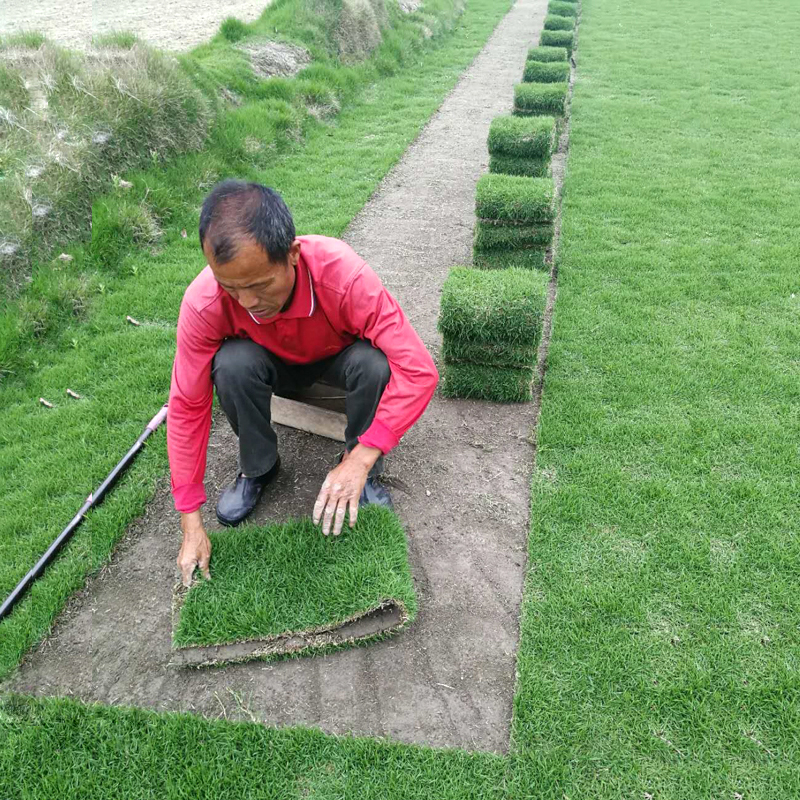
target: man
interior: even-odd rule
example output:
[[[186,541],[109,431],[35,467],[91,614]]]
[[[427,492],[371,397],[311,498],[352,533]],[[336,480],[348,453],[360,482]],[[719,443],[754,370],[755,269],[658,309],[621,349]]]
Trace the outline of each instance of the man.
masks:
[[[276,436],[269,422],[272,391],[293,390],[322,379],[345,390],[347,414],[346,449],[341,462],[325,477],[311,515],[325,535],[340,534],[346,512],[353,528],[359,507],[372,502],[392,506],[387,489],[375,480],[382,470],[383,458],[422,414],[435,390],[439,375],[429,354],[399,306],[367,264],[344,241],[322,236],[296,236],[292,215],[277,192],[258,184],[227,180],[217,185],[202,204],[199,229],[200,243],[208,264],[186,289],[180,309],[167,419],[167,443],[175,508],[180,511],[183,540],[177,562],[187,586],[196,566],[208,579],[211,548],[199,509],[207,499],[203,486],[214,387],[221,406],[239,440],[239,468],[236,478],[220,495],[216,510],[221,524],[236,525],[252,511],[265,486],[273,480],[280,467]]]

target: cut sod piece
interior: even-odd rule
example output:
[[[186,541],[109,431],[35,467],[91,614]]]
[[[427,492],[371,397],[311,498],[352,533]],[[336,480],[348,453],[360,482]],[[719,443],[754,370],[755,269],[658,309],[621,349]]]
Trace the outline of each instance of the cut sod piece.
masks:
[[[564,2],[561,0],[551,0],[547,8],[548,15],[555,15],[562,16],[577,17],[578,13],[578,3]]]
[[[574,36],[573,32],[569,31],[543,30],[540,35],[540,46],[565,48],[570,55],[574,45]]]
[[[446,364],[442,365],[440,389],[442,395],[446,397],[486,400],[500,402],[521,402],[530,401],[532,394],[532,386],[535,370],[533,366],[524,368],[499,368],[476,364]]]
[[[529,60],[525,65],[523,75],[523,82],[555,83],[569,80],[570,70],[570,65],[566,62],[540,62]]]
[[[549,15],[545,17],[544,28],[546,30],[562,30],[571,31],[574,29],[576,22],[576,18],[573,16],[567,16]]]
[[[514,88],[514,114],[522,116],[529,115],[541,115],[545,114],[559,117],[565,115],[565,106],[568,87],[567,81],[560,83],[526,83],[516,84]]]
[[[546,300],[548,276],[542,273],[516,269],[486,272],[465,267],[452,267],[442,289],[438,329],[443,335],[451,340],[488,343],[533,346],[538,344]]]
[[[544,270],[549,267],[545,261],[546,246],[515,250],[489,250],[481,251],[473,248],[473,266],[478,269],[497,270],[515,269],[534,270]]]
[[[176,586],[173,626],[173,665],[196,666],[269,658],[335,647],[384,636],[405,627],[415,617],[417,606],[407,555],[405,534],[393,511],[372,505],[361,510],[354,530],[346,525],[340,537],[326,536],[308,519],[267,526],[250,525],[209,534],[213,544],[212,581],[200,580],[187,590]]]
[[[478,220],[475,227],[474,236],[474,246],[476,250],[481,251],[499,249],[525,249],[534,247],[538,248],[547,247],[552,240],[554,230],[553,223],[531,224],[494,224],[486,221]]]
[[[544,177],[551,176],[550,159],[534,159],[514,156],[490,155],[489,166],[489,172],[494,173],[532,177]]]
[[[500,367],[529,367],[536,362],[538,343],[527,345],[515,345],[509,344],[473,342],[443,337],[442,356],[445,363],[469,363]]]
[[[479,219],[497,222],[516,223],[533,223],[552,222],[555,216],[554,195],[554,184],[550,178],[529,178],[509,175],[485,174],[479,180],[476,186],[476,214]]]
[[[495,118],[491,124],[487,141],[489,154],[544,160],[548,160],[555,146],[555,118],[546,116],[522,117],[510,115],[503,115]]]
[[[568,52],[566,48],[562,47],[541,46],[537,46],[529,49],[527,56],[528,61],[549,62],[568,61]]]

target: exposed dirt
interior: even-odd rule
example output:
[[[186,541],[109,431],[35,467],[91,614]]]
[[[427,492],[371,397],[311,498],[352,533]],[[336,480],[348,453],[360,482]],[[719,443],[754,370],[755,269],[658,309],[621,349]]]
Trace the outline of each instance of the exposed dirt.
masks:
[[[0,35],[23,30],[39,30],[57,43],[82,49],[88,46],[93,35],[121,30],[134,32],[149,43],[169,50],[185,50],[210,39],[217,31],[222,21],[229,16],[234,16],[244,22],[250,22],[258,18],[265,8],[270,4],[270,0],[227,0],[223,3],[195,3],[188,0],[137,0],[127,3],[121,3],[114,0],[2,0],[2,12],[0,16]]]
[[[111,562],[66,609],[49,640],[30,656],[6,688],[40,694],[72,694],[99,701],[196,712],[211,716],[262,720],[270,724],[310,724],[335,733],[355,732],[432,745],[504,751],[508,744],[528,522],[533,449],[530,439],[534,405],[504,405],[443,399],[437,395],[426,413],[387,460],[388,480],[408,535],[410,557],[421,610],[412,628],[394,639],[321,657],[196,670],[170,668],[170,610],[179,537],[178,518],[164,477],[148,510],[132,527]],[[442,343],[436,329],[441,286],[451,265],[470,262],[475,184],[488,165],[486,138],[492,117],[509,110],[528,47],[536,41],[546,11],[546,0],[520,0],[499,26],[482,53],[345,234],[348,242],[372,265],[398,300],[435,357]],[[258,523],[309,513],[322,478],[335,461],[341,445],[306,434],[279,429],[283,469],[253,515]],[[237,471],[236,440],[223,415],[215,415],[208,459],[206,521],[213,527],[215,497]]]

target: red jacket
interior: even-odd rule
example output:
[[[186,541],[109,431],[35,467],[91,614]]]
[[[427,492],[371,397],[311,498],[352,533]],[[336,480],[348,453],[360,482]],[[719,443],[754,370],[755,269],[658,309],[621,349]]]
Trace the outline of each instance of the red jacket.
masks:
[[[301,248],[294,293],[289,309],[266,320],[258,320],[218,285],[209,266],[205,267],[187,288],[181,304],[177,326],[177,346],[172,373],[167,419],[167,443],[171,474],[171,487],[177,511],[193,512],[207,500],[203,483],[211,418],[213,391],[210,363],[225,337],[250,338],[289,364],[311,363],[336,354],[359,338],[367,340],[386,355],[392,372],[370,428],[358,438],[361,443],[388,452],[423,413],[434,392],[439,377],[432,359],[398,304],[371,269],[347,244],[337,239],[321,236],[300,236]]]

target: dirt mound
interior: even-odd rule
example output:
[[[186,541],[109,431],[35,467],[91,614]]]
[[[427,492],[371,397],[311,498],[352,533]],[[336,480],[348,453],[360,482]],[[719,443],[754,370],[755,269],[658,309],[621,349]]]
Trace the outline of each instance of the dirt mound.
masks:
[[[384,0],[343,0],[340,16],[335,35],[340,57],[345,61],[359,61],[365,59],[382,41],[381,27],[387,23],[387,13]]]

